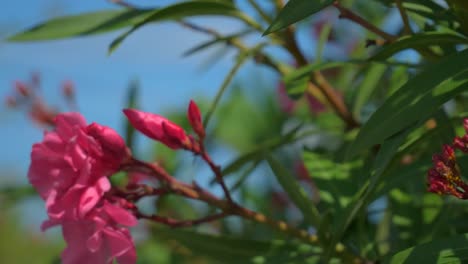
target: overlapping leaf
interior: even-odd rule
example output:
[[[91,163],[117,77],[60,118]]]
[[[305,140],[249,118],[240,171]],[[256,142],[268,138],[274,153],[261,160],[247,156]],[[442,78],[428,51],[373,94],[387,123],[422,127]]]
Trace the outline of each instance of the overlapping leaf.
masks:
[[[468,50],[463,51],[448,57],[436,64],[430,67],[407,82],[389,98],[383,104],[370,118],[368,122],[362,127],[348,154],[350,157],[361,151],[381,142],[399,131],[420,120],[426,119],[433,113],[443,104],[452,98],[457,94],[468,89]]]

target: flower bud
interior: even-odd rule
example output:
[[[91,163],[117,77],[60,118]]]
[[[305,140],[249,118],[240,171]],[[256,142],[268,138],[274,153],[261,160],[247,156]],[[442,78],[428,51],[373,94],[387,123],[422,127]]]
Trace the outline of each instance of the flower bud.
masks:
[[[200,110],[196,104],[192,99],[189,104],[188,111],[187,113],[188,119],[195,133],[202,139],[205,137],[205,130],[203,126]]]
[[[169,147],[173,149],[186,148],[190,148],[191,144],[191,140],[190,139],[182,128],[165,118],[156,114],[141,111],[133,109],[124,109],[123,111],[134,128],[150,138],[159,141]]]

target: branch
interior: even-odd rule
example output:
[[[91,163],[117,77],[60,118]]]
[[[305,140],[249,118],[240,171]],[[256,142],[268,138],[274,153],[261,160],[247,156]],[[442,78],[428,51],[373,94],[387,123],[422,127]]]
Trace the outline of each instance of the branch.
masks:
[[[214,221],[225,217],[229,215],[228,214],[224,212],[211,215],[202,218],[189,220],[179,220],[167,217],[160,216],[156,215],[146,215],[138,211],[136,212],[135,213],[137,218],[141,219],[145,219],[149,220],[169,226],[172,228],[191,227],[197,225]]]
[[[340,1],[334,1],[333,6],[334,6],[338,9],[340,13],[339,17],[342,18],[350,20],[358,24],[377,35],[385,39],[386,41],[391,42],[396,41],[397,37],[387,33],[378,28],[366,20],[349,9],[343,6],[338,2]]]
[[[411,28],[408,16],[404,9],[403,5],[401,0],[395,0],[395,2],[401,17],[403,22],[404,28],[404,34],[412,34],[413,32]]]
[[[336,90],[328,81],[320,71],[314,71],[311,75],[311,85],[322,93],[338,115],[345,122],[349,128],[359,127],[359,124],[354,118],[344,102],[342,97],[336,92]],[[300,50],[295,37],[293,27],[289,26],[286,30],[286,47],[290,52],[300,66],[304,66],[308,64],[307,60]]]

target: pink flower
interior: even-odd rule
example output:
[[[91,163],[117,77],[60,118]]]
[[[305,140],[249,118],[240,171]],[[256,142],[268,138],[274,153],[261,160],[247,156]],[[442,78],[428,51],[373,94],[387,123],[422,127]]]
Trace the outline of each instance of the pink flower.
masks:
[[[105,201],[101,207],[95,209],[81,221],[76,221],[64,222],[62,227],[65,240],[67,243],[67,247],[62,254],[62,262],[68,264],[92,263],[101,264],[107,264],[116,261],[120,264],[132,264],[136,262],[136,251],[129,231],[127,227],[133,226],[137,224],[137,220],[131,213],[120,207]]]
[[[94,207],[99,200],[111,187],[107,177],[116,171],[129,154],[122,138],[115,132],[109,128],[95,124],[87,126],[83,117],[77,113],[67,113],[58,115],[55,120],[55,131],[45,132],[44,141],[34,145],[31,155],[31,163],[28,174],[29,180],[46,202],[46,207],[51,220],[81,218]]]
[[[433,156],[433,166],[428,172],[428,191],[439,194],[452,195],[458,198],[463,199],[468,199],[468,185],[461,179],[461,175],[456,159],[454,149],[448,145],[444,145],[442,154],[437,154]]]
[[[45,133],[43,142],[34,145],[31,155],[31,163],[28,174],[29,180],[46,202],[46,207],[49,218],[41,225],[44,230],[56,225],[62,225],[63,234],[68,246],[62,254],[63,263],[71,264],[78,263],[112,263],[115,259],[119,263],[135,264],[136,258],[135,249],[127,227],[135,225],[137,221],[135,217],[124,208],[129,208],[125,200],[107,194],[111,187],[108,177],[119,170],[120,166],[130,158],[130,153],[123,140],[116,132],[109,128],[95,123],[87,126],[83,117],[77,113],[58,114],[54,121],[55,127],[53,131]]]
[[[159,141],[172,149],[187,148],[191,148],[191,141],[182,128],[170,121],[163,117],[156,114],[149,113],[133,109],[125,109],[123,111],[126,116],[131,124],[139,131],[150,138]]]
[[[203,126],[200,110],[196,104],[192,99],[189,104],[187,115],[189,121],[194,131],[200,138],[204,138],[205,136],[205,130]]]

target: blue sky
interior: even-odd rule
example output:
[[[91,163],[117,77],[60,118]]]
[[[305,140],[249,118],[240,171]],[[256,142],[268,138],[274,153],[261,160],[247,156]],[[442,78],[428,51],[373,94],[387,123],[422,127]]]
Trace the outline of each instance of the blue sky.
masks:
[[[182,58],[181,54],[193,45],[207,39],[204,35],[187,30],[174,23],[164,23],[145,27],[130,36],[112,56],[107,56],[107,46],[120,32],[89,37],[55,41],[28,43],[0,43],[0,96],[7,96],[12,89],[12,83],[16,80],[27,80],[33,71],[41,72],[42,80],[42,90],[46,98],[53,103],[59,103],[59,87],[63,80],[70,79],[76,84],[79,109],[89,121],[96,121],[120,130],[121,109],[125,100],[125,94],[130,80],[138,79],[141,85],[142,108],[153,111],[161,111],[165,109],[184,107],[192,96],[203,95],[212,97],[232,64],[233,52],[206,70],[202,65],[211,55],[214,50],[187,58]],[[112,8],[116,7],[104,0],[87,1],[55,0],[32,1],[28,0],[19,0],[3,2],[0,18],[0,30],[2,38],[51,17]],[[41,139],[43,133],[25,118],[25,114],[11,111],[2,106],[0,113],[0,166],[5,170],[24,175],[27,169],[31,144]],[[200,24],[207,24],[221,32],[233,32],[242,26],[236,21],[218,18],[201,18],[194,21]],[[155,1],[132,1],[141,5],[146,5]],[[25,178],[13,179],[24,183]],[[170,1],[156,1],[162,5]]]

